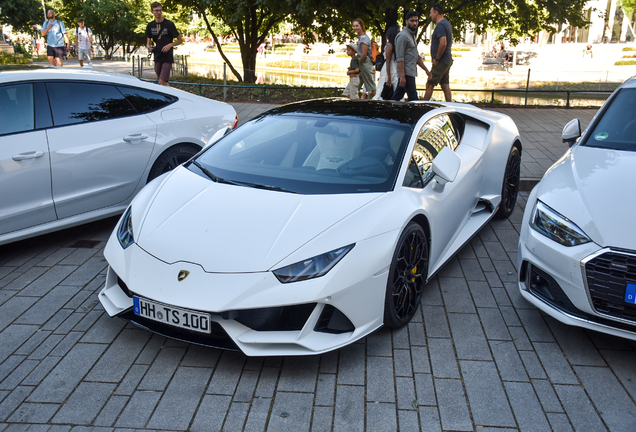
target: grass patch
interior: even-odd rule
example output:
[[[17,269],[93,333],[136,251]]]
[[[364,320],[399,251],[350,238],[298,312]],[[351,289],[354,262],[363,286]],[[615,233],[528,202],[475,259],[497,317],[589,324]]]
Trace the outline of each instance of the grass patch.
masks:
[[[42,69],[46,68],[44,66],[28,64],[14,65],[0,64],[0,72],[10,71],[29,70]]]
[[[226,88],[226,102],[252,102],[285,103],[293,102],[310,99],[329,97],[334,97],[334,89],[306,87],[302,87],[291,89],[283,88],[287,86],[271,85],[257,85],[259,88],[240,88],[243,86],[252,86],[256,84],[231,83],[239,87]],[[210,84],[223,84],[222,80],[215,79],[193,75],[189,75],[184,77],[178,76],[171,77],[170,86],[195,94],[216,100],[223,101],[223,87],[210,87],[204,86],[182,85],[178,82]],[[263,87],[267,87],[264,93]],[[340,90],[337,95],[340,96],[341,92]]]
[[[636,60],[627,60],[623,61],[618,61],[613,64],[617,65],[636,65]]]
[[[623,50],[621,51],[636,51],[636,47],[625,47],[621,49]]]
[[[632,55],[623,55],[622,58],[636,58],[636,54]]]
[[[469,51],[472,49],[468,48],[451,48],[452,53],[453,52],[465,51]]]

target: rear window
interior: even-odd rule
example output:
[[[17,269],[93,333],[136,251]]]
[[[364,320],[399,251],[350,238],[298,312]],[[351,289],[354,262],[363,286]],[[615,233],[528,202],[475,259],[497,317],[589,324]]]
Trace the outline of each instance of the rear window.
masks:
[[[606,148],[619,150],[636,151],[636,88],[623,88],[613,99],[610,105],[605,111],[602,116],[589,135],[584,145],[592,147]]]
[[[155,92],[127,87],[117,87],[139,113],[145,113],[157,110],[173,103],[179,99],[175,97]]]

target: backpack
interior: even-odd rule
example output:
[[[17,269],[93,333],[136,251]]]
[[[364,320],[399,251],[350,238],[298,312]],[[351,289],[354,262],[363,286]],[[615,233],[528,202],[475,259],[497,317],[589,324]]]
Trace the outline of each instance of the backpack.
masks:
[[[376,71],[381,71],[383,66],[385,62],[385,58],[383,54],[381,53],[380,53],[376,56],[375,67]]]
[[[377,58],[380,53],[377,43],[373,40],[371,42],[370,51],[368,55],[372,62],[373,63],[375,64]]]

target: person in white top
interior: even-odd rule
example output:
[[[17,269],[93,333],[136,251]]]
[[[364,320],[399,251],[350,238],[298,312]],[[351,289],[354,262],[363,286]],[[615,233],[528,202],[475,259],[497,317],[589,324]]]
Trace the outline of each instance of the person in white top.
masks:
[[[92,65],[91,58],[91,53],[93,49],[93,35],[91,29],[85,26],[84,19],[79,17],[78,22],[78,26],[75,31],[75,43],[76,51],[78,55],[80,67],[84,66],[83,60],[86,59],[89,65]]]

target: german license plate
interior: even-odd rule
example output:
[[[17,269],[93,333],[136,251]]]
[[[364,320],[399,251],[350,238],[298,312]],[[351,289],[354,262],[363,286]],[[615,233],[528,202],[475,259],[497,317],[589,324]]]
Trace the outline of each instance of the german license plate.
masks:
[[[625,302],[636,304],[636,284],[628,283],[626,289],[625,298]]]
[[[210,334],[210,315],[190,310],[162,304],[143,299],[138,297],[134,297],[134,314],[143,317],[169,325],[193,331]]]

